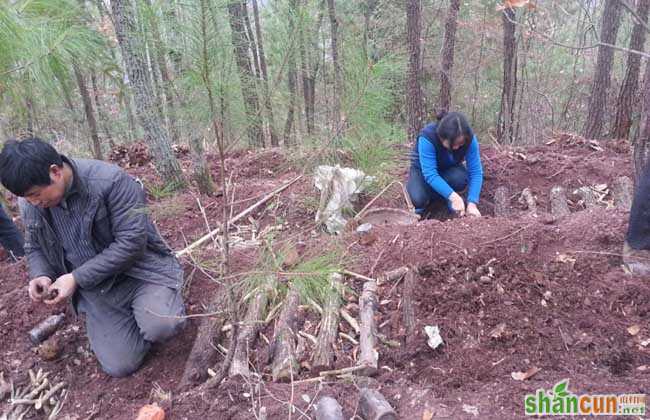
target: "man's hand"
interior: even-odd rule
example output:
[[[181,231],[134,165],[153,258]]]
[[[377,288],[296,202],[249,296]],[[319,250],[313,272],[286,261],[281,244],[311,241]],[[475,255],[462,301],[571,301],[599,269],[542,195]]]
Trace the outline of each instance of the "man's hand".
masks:
[[[469,203],[468,203],[466,211],[468,216],[481,217],[481,214],[477,207],[476,203],[471,202]]]
[[[48,290],[53,281],[50,278],[45,276],[41,276],[33,279],[29,283],[29,294],[30,298],[34,301],[41,301],[48,296]]]
[[[43,302],[49,305],[53,305],[58,303],[73,295],[75,291],[77,286],[76,282],[72,273],[68,273],[60,277],[49,287],[48,291],[50,294],[54,294],[52,298]]]
[[[450,201],[452,210],[459,216],[464,216],[465,214],[465,205],[463,200],[461,196],[455,192],[453,192],[449,195],[448,200]]]

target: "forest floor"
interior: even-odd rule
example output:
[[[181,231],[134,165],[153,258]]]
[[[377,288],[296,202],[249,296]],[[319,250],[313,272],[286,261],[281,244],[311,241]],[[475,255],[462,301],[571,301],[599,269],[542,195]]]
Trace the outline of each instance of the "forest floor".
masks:
[[[231,273],[244,275],[258,267],[263,232],[273,229],[276,242],[293,242],[301,259],[315,256],[334,245],[344,250],[345,269],[371,277],[402,266],[418,267],[415,301],[416,334],[406,340],[401,311],[402,286],[389,281],[380,285],[377,324],[382,335],[401,344],[398,349],[379,343],[379,373],[371,379],[304,381],[315,376],[306,359],[294,383],[271,382],[266,361],[274,321],[264,326],[250,361],[257,375],[246,379],[229,377],[216,392],[190,393],[179,399],[176,389],[201,318],[192,318],[183,332],[171,342],[155,347],[141,369],[129,378],[115,379],[103,373],[88,346],[83,319],[75,319],[65,305],[55,308],[30,302],[26,289],[28,279],[24,263],[0,262],[0,372],[17,386],[29,382],[28,370],[50,372],[50,381],[65,381],[68,392],[60,419],[133,419],[142,405],[174,396],[174,403],[164,406],[169,419],[256,419],[264,406],[269,419],[311,418],[314,401],[325,394],[337,398],[347,419],[357,415],[360,385],[378,388],[403,419],[460,418],[523,418],[524,396],[568,378],[571,393],[643,393],[650,390],[650,281],[624,272],[620,255],[630,212],[607,204],[607,197],[596,208],[584,209],[576,198],[569,203],[571,214],[559,219],[547,216],[549,190],[559,184],[570,193],[583,185],[610,184],[621,175],[632,176],[628,144],[614,141],[592,144],[565,134],[549,144],[526,148],[482,147],[485,181],[480,208],[486,217],[423,221],[413,226],[376,226],[364,236],[352,230],[334,238],[313,225],[319,196],[310,173],[233,228]],[[270,191],[299,175],[301,167],[277,150],[235,152],[227,156],[226,172],[235,197],[200,197],[209,225],[218,226],[225,204],[234,215]],[[190,191],[177,195],[151,197],[151,213],[166,240],[178,251],[208,231],[194,193]],[[203,314],[210,297],[221,286],[197,267],[215,266],[219,253],[211,242],[193,254],[193,260],[185,260],[187,313]],[[43,360],[26,333],[49,314],[68,311],[65,324],[57,333],[65,350],[55,361]],[[538,216],[531,216],[515,198],[510,217],[494,217],[494,190],[506,184],[514,198],[527,186],[537,198]],[[352,341],[338,337],[335,368],[354,367],[358,348]],[[360,293],[364,282],[345,276],[348,291],[343,302],[353,316],[359,315],[354,295]],[[401,190],[394,188],[378,199],[374,207],[405,207]],[[145,179],[146,186],[156,182],[149,162],[133,162],[127,170]],[[439,326],[444,344],[434,350],[428,346],[423,327]],[[302,328],[316,336],[318,314],[309,310]],[[534,369],[540,370],[527,380],[513,380],[512,373]],[[403,181],[408,164],[405,160],[393,177]],[[218,159],[210,157],[213,175],[218,180]],[[360,198],[358,210],[374,196],[370,194]],[[7,398],[0,402],[0,414],[10,406]],[[340,331],[355,335],[344,321]],[[26,418],[42,418],[33,409]]]

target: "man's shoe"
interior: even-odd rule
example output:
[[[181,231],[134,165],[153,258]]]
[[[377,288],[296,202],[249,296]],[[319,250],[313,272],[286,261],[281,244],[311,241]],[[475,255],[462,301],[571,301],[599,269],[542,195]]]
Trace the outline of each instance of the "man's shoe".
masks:
[[[633,274],[642,275],[650,275],[650,251],[633,249],[626,240],[624,244],[623,253],[623,261],[626,266]]]

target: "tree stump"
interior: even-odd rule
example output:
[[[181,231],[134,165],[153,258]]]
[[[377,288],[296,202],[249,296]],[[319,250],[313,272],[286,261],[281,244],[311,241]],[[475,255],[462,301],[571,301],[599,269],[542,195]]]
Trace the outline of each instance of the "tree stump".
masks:
[[[370,376],[377,374],[378,360],[378,353],[375,347],[376,341],[375,334],[376,334],[375,311],[378,306],[377,287],[377,282],[373,280],[365,282],[362,292],[359,299],[360,327],[360,337],[359,341],[360,351],[360,356],[358,362],[358,366],[366,366],[361,373]]]
[[[559,218],[567,216],[571,213],[569,208],[567,202],[566,192],[564,188],[560,186],[555,186],[550,190],[550,195],[551,213],[554,217]]]
[[[280,314],[271,346],[271,355],[272,360],[271,365],[272,377],[274,381],[289,381],[297,376],[299,369],[299,365],[296,359],[297,316],[299,311],[300,297],[298,292],[295,288],[291,287],[285,300],[282,312]]]
[[[330,285],[323,311],[320,329],[313,358],[313,371],[318,372],[331,369],[334,363],[334,354],[333,347],[337,337],[339,318],[339,309],[341,301],[340,293],[342,282],[342,276],[337,273],[330,274]]]
[[[361,392],[359,403],[359,409],[361,417],[365,420],[397,420],[397,416],[394,410],[381,393],[375,390],[367,388],[363,388]]]
[[[237,337],[232,337],[237,341],[234,356],[229,371],[229,377],[240,375],[246,377],[250,377],[250,371],[248,357],[249,351],[256,339],[263,322],[263,316],[268,303],[268,295],[274,284],[274,277],[268,277],[259,288],[253,297],[248,307],[247,312]]]
[[[318,402],[315,406],[315,420],[344,420],[342,409],[338,402],[334,398],[323,396]]]
[[[612,194],[614,199],[614,203],[616,207],[626,210],[630,210],[632,204],[633,198],[633,190],[634,192],[633,184],[630,178],[626,176],[622,176],[615,179],[612,186]]]
[[[494,194],[494,206],[495,204],[494,212],[495,217],[507,217],[511,214],[510,201],[510,194],[508,188],[504,186],[499,186],[496,190]]]

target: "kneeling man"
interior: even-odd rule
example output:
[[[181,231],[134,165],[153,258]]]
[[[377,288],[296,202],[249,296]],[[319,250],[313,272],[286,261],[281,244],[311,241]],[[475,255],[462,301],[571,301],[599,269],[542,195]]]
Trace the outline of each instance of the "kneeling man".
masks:
[[[184,310],[181,293],[183,269],[148,217],[143,189],[139,183],[119,167],[97,160],[71,159],[59,154],[51,145],[37,138],[30,138],[22,141],[8,140],[0,153],[0,181],[10,191],[20,197],[19,205],[25,229],[25,252],[30,272],[29,294],[32,300],[54,305],[70,298],[75,310],[85,315],[87,332],[92,349],[105,372],[116,377],[127,376],[139,368],[152,343],[169,339],[182,327]]]

